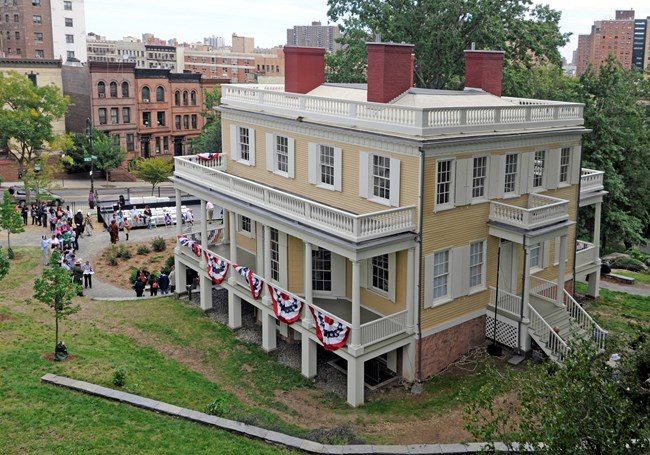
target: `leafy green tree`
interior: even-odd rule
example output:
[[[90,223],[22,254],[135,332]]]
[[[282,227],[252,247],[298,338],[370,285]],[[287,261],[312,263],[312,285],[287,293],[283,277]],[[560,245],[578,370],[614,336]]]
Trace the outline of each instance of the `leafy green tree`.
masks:
[[[0,228],[7,231],[8,256],[11,260],[13,257],[13,252],[10,243],[10,235],[24,232],[24,225],[20,214],[16,210],[16,205],[11,201],[11,197],[8,191],[4,191],[3,202],[0,206]]]
[[[174,165],[172,160],[168,158],[152,158],[138,161],[135,173],[137,177],[152,185],[152,196],[154,193],[155,187],[159,184],[166,181],[171,177]]]
[[[110,171],[119,167],[124,161],[128,153],[120,146],[115,144],[107,135],[100,132],[98,135],[93,134],[92,154],[97,157],[94,162],[94,168],[103,171],[108,182]],[[90,155],[90,150],[87,154]]]
[[[54,141],[53,122],[63,117],[69,104],[69,99],[63,96],[59,88],[54,85],[38,87],[23,75],[13,71],[5,73],[0,73],[0,105],[5,106],[0,112],[0,142],[10,150],[17,160],[22,174],[30,167],[39,156],[44,146]]]
[[[380,35],[383,42],[406,42],[414,45],[415,61],[415,82],[418,87],[456,89],[462,86],[464,78],[464,51],[471,48],[473,42],[478,49],[502,50],[506,52],[504,88],[508,94],[525,80],[521,74],[535,65],[548,63],[559,66],[562,61],[558,49],[567,43],[569,35],[560,33],[559,28],[560,13],[542,5],[532,5],[531,0],[401,0],[394,2],[386,2],[382,0],[328,0],[328,16],[335,22],[341,21],[341,26],[344,36],[340,41],[347,46],[328,59],[329,77],[341,69],[343,74],[330,79],[339,82],[357,82],[365,80],[365,42],[374,40],[375,35]]]
[[[634,349],[631,344],[618,345],[615,352],[621,352],[620,367],[587,342],[572,345],[563,367],[547,364],[533,366],[527,374],[515,376],[507,373],[504,382],[511,382],[513,394],[503,395],[494,384],[482,388],[476,399],[466,406],[466,427],[477,439],[491,443],[502,441],[513,449],[516,443],[537,447],[542,444],[544,454],[646,454],[650,448],[650,418],[647,395],[650,390],[646,382],[650,377],[648,365],[650,351],[647,341],[636,343]]]
[[[215,87],[212,91],[204,91],[204,109],[200,114],[206,118],[206,123],[203,128],[201,133],[198,137],[191,140],[189,142],[192,153],[217,153],[221,152],[222,146],[222,140],[221,119],[218,111],[215,110],[215,107],[221,104],[221,93],[219,87]]]
[[[1,246],[0,249],[0,280],[1,280],[8,274],[10,267],[10,263],[7,256],[4,252],[4,251]]]
[[[73,298],[82,292],[81,286],[73,282],[70,272],[59,265],[60,257],[58,253],[54,252],[51,259],[51,266],[45,268],[42,273],[41,277],[36,279],[34,284],[35,298],[54,310],[55,322],[55,355],[59,340],[59,321],[79,311],[81,306],[77,303],[73,303]]]

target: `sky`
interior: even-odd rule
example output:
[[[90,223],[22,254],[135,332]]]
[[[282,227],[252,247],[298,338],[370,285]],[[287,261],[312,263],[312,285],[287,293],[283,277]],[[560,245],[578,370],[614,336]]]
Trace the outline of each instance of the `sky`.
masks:
[[[141,37],[142,33],[149,32],[162,39],[176,38],[180,42],[197,42],[208,36],[215,35],[225,38],[226,44],[230,44],[233,32],[240,36],[254,37],[256,46],[268,48],[286,43],[286,30],[296,25],[309,25],[313,21],[321,21],[322,25],[327,25],[327,0],[153,0],[85,0],[86,20],[86,31],[105,36],[109,39],[120,39],[125,36]],[[570,62],[577,43],[577,34],[588,34],[594,21],[614,18],[616,9],[635,9],[637,18],[650,17],[650,2],[646,0],[626,0],[624,4],[618,5],[610,0],[534,0],[535,2],[548,4],[554,9],[562,11],[561,31],[573,33],[570,43],[561,50],[563,56]]]

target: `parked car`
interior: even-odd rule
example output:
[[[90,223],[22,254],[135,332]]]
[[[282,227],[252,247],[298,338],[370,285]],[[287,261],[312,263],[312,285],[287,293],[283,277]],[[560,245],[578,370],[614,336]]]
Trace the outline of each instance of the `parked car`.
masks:
[[[48,205],[53,206],[59,206],[65,203],[65,201],[63,197],[44,189],[42,189],[37,192],[33,190],[30,190],[30,202],[47,202]],[[24,205],[27,201],[25,190],[23,187],[12,186],[8,189],[12,201],[17,204]]]

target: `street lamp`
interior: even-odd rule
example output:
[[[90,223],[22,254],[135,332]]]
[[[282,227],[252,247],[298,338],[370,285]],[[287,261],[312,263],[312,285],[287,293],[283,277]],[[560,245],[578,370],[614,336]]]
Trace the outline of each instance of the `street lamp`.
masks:
[[[94,194],[94,161],[93,157],[92,138],[92,126],[90,118],[86,118],[86,136],[89,141],[89,147],[91,167],[90,176],[91,180],[91,184],[90,191]]]

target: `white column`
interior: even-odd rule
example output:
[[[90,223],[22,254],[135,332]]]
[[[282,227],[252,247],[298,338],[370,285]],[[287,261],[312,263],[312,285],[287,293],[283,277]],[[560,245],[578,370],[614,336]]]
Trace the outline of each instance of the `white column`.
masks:
[[[276,329],[276,320],[273,313],[261,309],[262,327],[262,347],[267,353],[276,349],[277,332]]]
[[[601,225],[601,216],[602,202],[595,203],[594,225],[593,242],[596,248],[596,253],[597,259],[601,258],[600,257],[600,247]]]
[[[181,262],[178,259],[175,254],[175,259],[174,263],[175,265],[174,269],[175,269],[174,273],[176,274],[176,279],[175,283],[176,289],[175,291],[177,294],[186,291],[186,266]]]
[[[415,248],[409,248],[407,251],[407,277],[406,300],[406,308],[407,312],[406,319],[406,329],[408,333],[413,333],[415,324],[415,308],[416,304],[415,291],[415,266],[414,262],[415,256]]]
[[[182,204],[181,195],[181,191],[177,189],[175,190],[176,210],[176,231],[177,235],[182,235],[182,210],[181,208]]]
[[[360,327],[361,323],[360,296],[360,288],[361,284],[360,275],[360,261],[354,260],[352,263],[352,317],[351,342],[347,350],[354,355],[358,355],[362,353],[363,349],[361,345],[361,334]]]
[[[228,291],[228,327],[234,330],[240,328],[242,324],[241,321],[241,298],[235,295],[234,292]]]
[[[415,380],[415,355],[416,347],[415,340],[413,340],[407,345],[402,347],[402,377],[406,380],[411,382]]]
[[[310,339],[307,335],[303,335],[301,342],[301,374],[307,378],[312,378],[316,376],[317,372],[317,346],[316,342]]]
[[[354,407],[364,404],[364,361],[360,359],[355,358],[347,361],[347,402]]]
[[[230,242],[229,246],[230,250],[230,261],[232,265],[237,264],[238,261],[237,256],[236,229],[236,222],[235,218],[236,214],[229,210],[229,232]],[[236,272],[230,269],[228,282],[235,287],[236,284]]]
[[[312,244],[308,242],[304,242],[304,292],[306,305],[313,304],[312,261]],[[302,314],[302,322],[304,327],[311,327],[310,323],[312,316],[310,311],[308,308],[304,308]]]
[[[207,311],[212,309],[212,281],[206,274],[199,272],[200,280],[200,306],[203,311]]]
[[[524,272],[522,287],[522,316],[519,347],[524,352],[528,352],[531,348],[531,343],[528,331],[528,326],[530,322],[529,315],[529,302],[530,298],[529,294],[530,286],[530,246],[526,244],[524,253],[525,259],[523,262]]]
[[[207,249],[208,247],[207,225],[206,208],[206,201],[201,199],[200,204],[200,211],[201,217],[200,221],[201,237],[201,244],[202,248]]]
[[[600,271],[598,271],[587,275],[588,287],[587,291],[587,295],[593,298],[599,297],[600,281],[601,277],[600,276]]]
[[[263,225],[263,261],[264,279],[266,283],[269,283],[271,278],[271,228],[267,225]],[[262,300],[265,305],[271,305],[271,297],[267,286],[264,286]]]
[[[227,244],[230,238],[229,231],[230,222],[229,224],[229,215],[230,211],[223,209],[222,230],[221,239],[222,237],[222,243]]]
[[[560,307],[564,307],[564,289],[566,269],[567,249],[567,235],[561,235],[560,238],[560,245],[558,263],[557,293],[556,300],[556,306]]]

